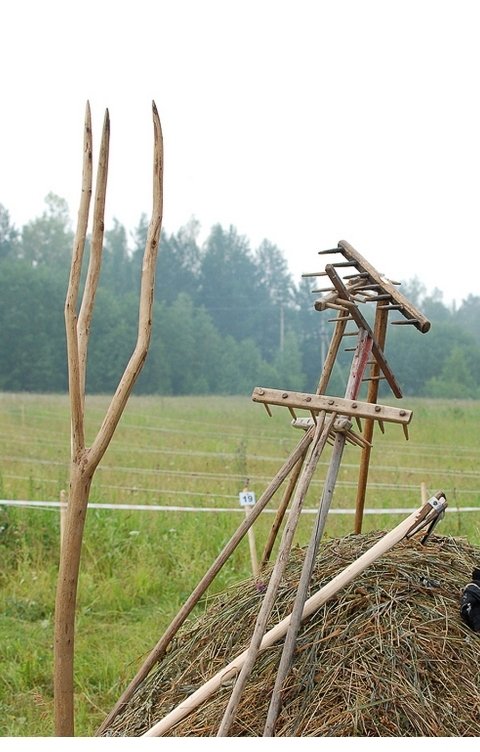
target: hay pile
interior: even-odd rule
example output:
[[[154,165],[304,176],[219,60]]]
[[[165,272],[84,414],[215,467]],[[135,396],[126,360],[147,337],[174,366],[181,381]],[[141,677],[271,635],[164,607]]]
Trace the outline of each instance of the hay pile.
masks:
[[[412,540],[399,543],[305,623],[298,640],[293,670],[285,687],[282,711],[277,723],[276,736],[480,736],[480,633],[474,633],[459,619],[460,592],[469,581],[473,567],[480,565],[480,549],[458,539],[434,536],[425,547]],[[142,734],[248,646],[262,595],[251,580],[209,600],[204,615],[183,628],[163,659],[137,691],[125,710],[104,733],[109,736],[136,736]],[[261,736],[281,650],[282,643],[261,653],[243,695],[231,736]],[[322,542],[311,590],[317,590],[379,539],[382,532]],[[171,736],[215,736],[231,691],[228,685],[170,731]],[[271,627],[290,612],[301,570],[302,550],[294,550],[271,622]]]

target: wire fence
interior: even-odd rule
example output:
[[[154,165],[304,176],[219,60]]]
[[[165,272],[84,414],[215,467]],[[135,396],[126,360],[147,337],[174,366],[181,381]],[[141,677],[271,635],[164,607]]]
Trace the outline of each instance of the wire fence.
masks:
[[[211,513],[236,513],[245,514],[244,507],[198,507],[146,504],[134,504],[124,503],[116,504],[105,502],[89,502],[88,507],[94,509],[131,511],[166,512]],[[25,500],[0,500],[0,506],[22,507],[32,509],[58,509],[62,507],[66,508],[67,504],[59,501]],[[363,510],[365,515],[388,515],[409,514],[415,511],[417,507],[405,508],[368,508]],[[469,507],[447,507],[446,511],[450,513],[469,512],[480,512],[480,505]],[[331,508],[328,514],[350,515],[355,514],[355,508]],[[317,514],[318,509],[308,508],[302,508],[302,514]],[[276,508],[265,509],[261,513],[273,514],[277,512]]]

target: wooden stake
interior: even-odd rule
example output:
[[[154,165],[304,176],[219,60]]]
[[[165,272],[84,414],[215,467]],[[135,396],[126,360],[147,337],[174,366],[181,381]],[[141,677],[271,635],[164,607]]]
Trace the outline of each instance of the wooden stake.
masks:
[[[347,567],[306,601],[302,616],[303,622],[343,588],[353,581],[367,568],[406,536],[409,531],[423,518],[424,510],[423,505],[410,515],[361,556]],[[159,721],[152,726],[143,736],[148,737],[157,737],[162,736],[212,696],[219,688],[237,675],[242,668],[247,658],[250,649],[246,649]],[[285,618],[263,636],[258,652],[263,652],[285,636],[291,619],[291,615]]]
[[[248,530],[248,538],[252,571],[253,579],[258,579],[259,572],[259,568],[257,556],[254,529],[251,525]],[[245,515],[247,519],[250,514],[250,508],[246,507],[245,510]]]
[[[258,578],[259,570],[256,548],[255,535],[254,531],[253,524],[248,525],[248,530],[247,534],[249,546],[251,565],[253,578],[256,580]],[[245,517],[247,522],[253,508],[249,505],[245,505]],[[248,492],[248,488],[244,488],[244,492]]]
[[[424,505],[427,501],[429,497],[428,491],[425,482],[421,481],[421,500]]]

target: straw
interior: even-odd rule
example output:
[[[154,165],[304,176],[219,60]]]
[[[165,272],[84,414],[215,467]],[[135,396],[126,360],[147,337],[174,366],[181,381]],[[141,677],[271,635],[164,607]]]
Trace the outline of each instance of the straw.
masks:
[[[459,538],[433,536],[426,547],[411,539],[398,544],[305,622],[298,636],[293,668],[283,688],[282,710],[275,729],[276,736],[480,736],[480,636],[469,629],[459,618],[460,594],[480,560],[480,549]],[[140,736],[248,646],[262,597],[252,579],[208,600],[203,616],[184,625],[164,658],[141,685],[122,714],[103,733],[109,736]],[[235,736],[261,736],[282,650],[283,641],[259,655],[230,733]],[[326,583],[383,536],[382,532],[325,541],[317,559],[311,586],[311,593]],[[224,688],[170,731],[172,736],[215,736],[231,692],[231,685]],[[290,613],[302,568],[302,551],[294,549],[270,619],[270,627]]]

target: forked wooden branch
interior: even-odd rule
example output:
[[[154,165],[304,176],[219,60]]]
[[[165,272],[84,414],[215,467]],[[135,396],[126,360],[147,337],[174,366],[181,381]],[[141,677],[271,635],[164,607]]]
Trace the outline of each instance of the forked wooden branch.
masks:
[[[141,284],[138,335],[136,345],[95,440],[90,448],[85,447],[84,405],[87,350],[91,320],[100,271],[108,164],[109,132],[108,112],[105,117],[98,171],[91,255],[86,283],[78,321],[77,316],[78,300],[92,189],[92,145],[90,108],[87,104],[85,123],[82,193],[65,305],[65,313],[71,417],[71,458],[68,506],[59,569],[55,610],[54,689],[55,730],[57,736],[74,736],[73,671],[76,597],[83,532],[90,488],[94,473],[110,441],[147,354],[151,335],[153,296],[157,252],[161,229],[163,205],[163,144],[160,121],[156,107],[153,102],[154,148],[153,193],[153,206],[144,255]]]
[[[425,505],[423,505],[384,536],[373,546],[306,601],[302,616],[302,621],[308,618],[338,592],[351,582],[369,566],[399,542],[405,538],[412,528],[425,518]],[[163,735],[206,701],[223,685],[236,676],[241,669],[248,655],[248,649],[246,649],[188,697],[162,719],[153,725],[143,736],[148,737],[158,737]],[[285,636],[292,616],[288,616],[267,632],[263,638],[259,650],[263,652]]]

